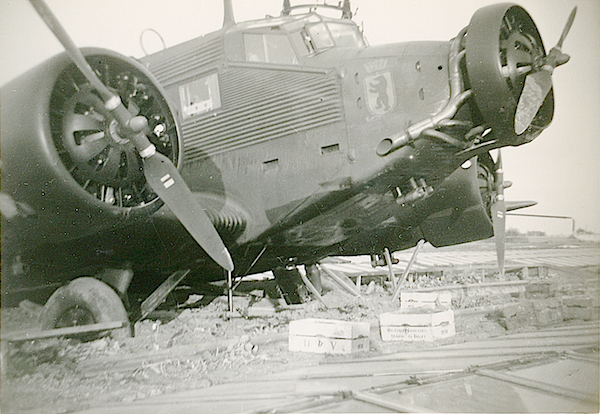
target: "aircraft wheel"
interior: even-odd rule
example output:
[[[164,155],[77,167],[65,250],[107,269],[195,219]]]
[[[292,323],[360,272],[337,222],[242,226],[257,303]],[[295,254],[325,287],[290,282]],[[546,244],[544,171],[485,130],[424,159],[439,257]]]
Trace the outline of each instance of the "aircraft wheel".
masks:
[[[482,8],[476,11],[468,26],[465,46],[466,52],[466,65],[469,81],[477,107],[487,124],[492,128],[498,138],[509,140],[511,145],[519,145],[536,137],[552,120],[554,103],[552,90],[548,95],[529,128],[523,135],[516,136],[514,124],[515,113],[520,96],[523,90],[526,76],[533,71],[537,70],[546,55],[542,40],[535,24],[527,12],[518,5],[503,3]]]
[[[295,267],[289,269],[287,268],[281,267],[272,270],[275,277],[275,280],[280,290],[283,297],[288,304],[299,304],[308,301],[309,297],[308,291],[301,277],[297,268]]]
[[[41,318],[41,325],[43,330],[98,323],[119,321],[126,322],[123,328],[110,331],[110,336],[117,339],[122,339],[132,336],[127,312],[121,299],[113,289],[100,280],[90,277],[80,277],[72,281],[67,285],[56,290],[48,300]],[[87,341],[106,335],[103,332],[77,335],[79,339]]]

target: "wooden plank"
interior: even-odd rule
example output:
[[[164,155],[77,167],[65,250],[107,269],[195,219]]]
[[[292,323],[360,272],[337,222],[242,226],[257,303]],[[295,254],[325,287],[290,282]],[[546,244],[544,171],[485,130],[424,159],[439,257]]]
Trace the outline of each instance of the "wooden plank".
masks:
[[[336,283],[349,292],[354,295],[358,297],[362,297],[360,293],[356,289],[356,287],[348,277],[342,273],[338,274],[334,270],[329,269],[325,266],[320,266],[320,269],[323,269],[327,275],[329,275]]]
[[[404,271],[402,275],[399,279],[391,298],[392,303],[395,303],[398,297],[399,293],[407,278],[408,274],[414,263],[418,254],[420,249],[425,242],[422,238],[417,244],[409,262]]]
[[[389,279],[394,289],[396,288],[396,279],[395,277],[391,255],[387,246],[384,250],[384,255],[389,272]]]
[[[93,376],[102,373],[111,373],[129,371],[137,369],[144,364],[160,362],[170,359],[187,359],[202,358],[202,354],[207,351],[212,353],[218,349],[226,349],[231,346],[238,344],[240,340],[239,338],[198,344],[180,346],[154,351],[140,352],[132,355],[128,354],[123,355],[119,354],[95,360],[83,361],[79,364],[81,371],[84,376]],[[266,344],[277,342],[287,341],[289,336],[287,332],[264,335],[250,338],[250,343],[259,346]]]
[[[316,288],[310,281],[306,275],[305,275],[301,272],[299,272],[301,278],[308,289],[319,301],[326,309],[329,309],[327,305],[320,294]]]
[[[175,272],[171,275],[146,299],[141,303],[141,313],[140,320],[143,319],[159,305],[163,302],[166,297],[191,270],[187,269],[185,270],[180,270]]]
[[[32,331],[34,330],[12,332],[2,336],[1,340],[8,342],[17,342],[31,340],[42,339],[61,336],[72,335],[95,332],[118,329],[124,327],[124,322],[120,321],[113,322],[108,322],[84,325],[46,330]]]

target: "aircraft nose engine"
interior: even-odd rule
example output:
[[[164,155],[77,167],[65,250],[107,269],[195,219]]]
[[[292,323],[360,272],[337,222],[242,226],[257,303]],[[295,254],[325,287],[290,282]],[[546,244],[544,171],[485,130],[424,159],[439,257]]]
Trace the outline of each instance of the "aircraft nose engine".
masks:
[[[50,220],[48,235],[61,234],[68,237],[74,222],[82,224],[77,231],[93,230],[102,223],[110,225],[111,217],[121,220],[125,217],[145,216],[162,206],[161,201],[148,184],[144,176],[142,160],[133,144],[121,131],[119,125],[98,94],[64,52],[2,87],[3,174],[2,178],[3,192],[9,193],[16,201],[25,200],[40,215],[39,232],[44,230],[43,217]],[[83,51],[92,68],[114,94],[119,96],[132,116],[142,115],[149,121],[145,132],[158,151],[176,163],[180,156],[178,125],[161,88],[142,65],[131,59],[108,50],[88,48]],[[58,231],[64,225],[65,232]]]
[[[554,102],[553,91],[549,90],[530,124],[522,130],[515,131],[515,115],[518,103],[523,92],[526,76],[539,70],[547,59],[541,37],[534,22],[524,9],[516,5],[504,3],[481,8],[474,14],[467,29],[466,42],[466,65],[469,81],[477,107],[486,124],[491,127],[495,137],[502,141],[504,145],[520,145],[535,139],[550,123],[553,116]]]
[[[143,172],[142,161],[134,145],[121,130],[119,122],[107,108],[98,93],[74,65],[69,65],[58,77],[50,101],[50,124],[53,143],[63,164],[82,189],[103,203],[120,208],[137,208],[156,202],[157,196],[147,184]],[[180,148],[176,124],[172,113],[160,90],[140,66],[107,54],[93,54],[88,57],[92,67],[110,89],[119,96],[132,116],[143,116],[149,121],[145,133],[159,152],[177,163]]]

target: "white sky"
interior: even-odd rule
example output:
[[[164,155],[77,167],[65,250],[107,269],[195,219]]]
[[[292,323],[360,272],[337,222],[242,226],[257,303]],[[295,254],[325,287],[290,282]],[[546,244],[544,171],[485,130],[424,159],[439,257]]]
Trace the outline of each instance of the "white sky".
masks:
[[[597,232],[600,226],[600,5],[599,0],[517,0],[530,14],[538,26],[547,50],[556,43],[572,7],[579,6],[575,22],[562,48],[573,57],[568,64],[558,68],[553,76],[556,106],[553,124],[531,144],[503,150],[505,178],[513,182],[513,186],[505,192],[508,200],[537,200],[539,205],[520,212],[574,217],[577,226]],[[146,28],[157,29],[169,46],[218,29],[222,22],[222,0],[46,0],[78,46],[104,47],[135,57],[144,56],[138,42],[140,34]],[[352,10],[359,9],[354,21],[364,24],[365,32],[370,44],[425,40],[447,40],[453,37],[467,24],[476,9],[499,1],[480,0],[352,0]],[[0,0],[0,85],[62,50],[61,46],[37,15],[27,0]],[[233,0],[236,21],[255,19],[280,13],[282,0]],[[570,220],[542,219],[526,219],[511,217],[506,225],[523,230],[543,230],[549,233],[570,233]],[[148,34],[149,47],[157,39]]]

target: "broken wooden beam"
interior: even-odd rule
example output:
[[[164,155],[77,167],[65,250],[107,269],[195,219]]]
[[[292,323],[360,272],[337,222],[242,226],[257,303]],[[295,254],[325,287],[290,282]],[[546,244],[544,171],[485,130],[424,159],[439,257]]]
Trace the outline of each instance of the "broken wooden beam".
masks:
[[[163,302],[166,297],[181,281],[190,271],[189,269],[177,271],[170,275],[151,295],[142,302],[141,307],[141,315],[139,319],[140,320],[145,318]]]
[[[112,330],[121,328],[125,325],[123,321],[116,321],[112,322],[108,322],[92,324],[46,330],[33,330],[17,331],[5,334],[1,338],[1,342],[18,342],[64,336],[75,335],[86,333],[98,332]]]
[[[326,272],[325,273],[331,277],[335,282],[350,293],[358,297],[362,297],[360,293],[352,281],[346,275],[342,273],[338,274],[334,271],[322,265],[318,267]]]

